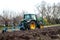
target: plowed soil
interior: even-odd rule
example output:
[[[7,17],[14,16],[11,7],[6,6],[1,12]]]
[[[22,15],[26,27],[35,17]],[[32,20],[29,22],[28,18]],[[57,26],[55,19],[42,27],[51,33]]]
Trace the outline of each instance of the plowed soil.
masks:
[[[19,31],[11,32],[0,33],[0,40],[60,40],[60,27],[58,26],[56,27],[52,27],[41,29],[36,28],[35,30],[29,30],[21,31],[23,30]]]

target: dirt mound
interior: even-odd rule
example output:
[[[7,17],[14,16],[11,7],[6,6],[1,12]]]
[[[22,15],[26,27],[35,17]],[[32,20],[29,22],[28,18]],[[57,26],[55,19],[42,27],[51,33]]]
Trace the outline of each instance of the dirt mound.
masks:
[[[39,29],[31,30],[20,31],[10,32],[0,33],[0,40],[60,40],[60,27],[52,27],[50,28]]]

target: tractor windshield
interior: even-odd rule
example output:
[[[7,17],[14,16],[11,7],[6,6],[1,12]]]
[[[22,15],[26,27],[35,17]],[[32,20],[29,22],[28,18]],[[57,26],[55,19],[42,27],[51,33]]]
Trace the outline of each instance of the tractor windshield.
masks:
[[[24,19],[27,20],[31,19],[36,20],[36,16],[33,14],[26,14],[25,16],[24,14]]]
[[[31,19],[30,15],[26,15],[24,16],[26,20]]]

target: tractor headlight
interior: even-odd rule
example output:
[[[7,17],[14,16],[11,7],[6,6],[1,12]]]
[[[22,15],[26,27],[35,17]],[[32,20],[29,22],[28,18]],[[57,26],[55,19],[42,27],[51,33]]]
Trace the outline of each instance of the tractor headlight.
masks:
[[[30,22],[30,20],[26,21],[29,22]]]

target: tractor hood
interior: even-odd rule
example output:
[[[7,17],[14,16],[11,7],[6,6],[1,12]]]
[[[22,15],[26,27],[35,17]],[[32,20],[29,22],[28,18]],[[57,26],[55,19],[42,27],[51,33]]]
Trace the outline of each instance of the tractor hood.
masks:
[[[23,21],[28,22],[32,21],[33,20],[35,19],[27,19],[29,20],[24,19]]]
[[[34,19],[27,19],[29,20],[24,19],[24,21],[29,22],[32,20]]]

